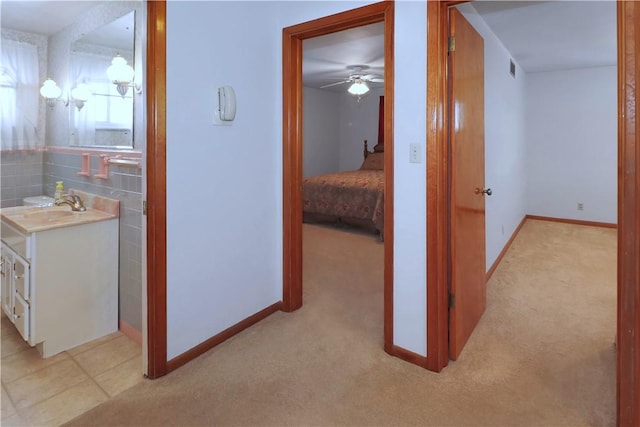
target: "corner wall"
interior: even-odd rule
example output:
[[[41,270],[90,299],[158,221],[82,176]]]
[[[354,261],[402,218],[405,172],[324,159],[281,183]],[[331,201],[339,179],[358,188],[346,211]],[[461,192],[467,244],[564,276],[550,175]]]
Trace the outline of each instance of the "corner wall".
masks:
[[[527,169],[528,175],[527,198],[527,210],[528,214],[560,218],[612,223],[617,223],[617,66],[610,66],[528,74],[527,88]],[[583,203],[583,210],[578,210],[578,203]]]
[[[384,94],[384,89],[380,88],[372,89],[358,102],[355,97],[347,92],[345,86],[345,90],[340,96],[340,171],[356,170],[361,166],[364,160],[363,149],[364,140],[368,140],[368,145],[369,151],[372,151],[378,139],[379,100]]]
[[[470,3],[457,6],[460,11],[484,39],[485,67],[485,188],[492,188],[493,195],[485,197],[486,218],[485,223],[486,247],[486,270],[490,268],[526,214],[526,169],[525,156],[526,148],[525,123],[526,83],[529,76],[516,64],[516,77],[512,77],[509,71],[511,55],[481,17],[477,13]]]
[[[303,86],[303,176],[305,177],[335,172],[339,170],[340,146],[339,132],[340,112],[338,107],[341,96],[337,93]]]

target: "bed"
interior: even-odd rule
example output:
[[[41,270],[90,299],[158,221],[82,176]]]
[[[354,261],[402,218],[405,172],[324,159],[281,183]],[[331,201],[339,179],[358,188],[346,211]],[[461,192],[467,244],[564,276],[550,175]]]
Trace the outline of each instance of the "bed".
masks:
[[[319,223],[348,224],[379,233],[381,240],[384,234],[384,145],[380,144],[375,145],[373,152],[369,152],[366,139],[364,145],[364,161],[358,170],[339,172],[308,177],[303,180],[303,221],[309,223]]]

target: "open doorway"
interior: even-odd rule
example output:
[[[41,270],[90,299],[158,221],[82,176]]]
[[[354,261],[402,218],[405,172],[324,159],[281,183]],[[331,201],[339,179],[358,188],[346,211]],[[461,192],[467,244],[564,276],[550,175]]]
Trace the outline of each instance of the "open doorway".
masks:
[[[393,3],[385,2],[371,5],[283,29],[283,88],[284,160],[283,164],[284,174],[284,228],[284,258],[283,311],[293,311],[301,307],[303,291],[302,282],[302,225],[303,203],[302,199],[303,159],[303,119],[302,114],[303,88],[302,73],[303,51],[303,40],[381,22],[384,26],[384,72],[382,77],[385,81],[384,92],[384,166],[384,238],[386,242],[384,249],[384,333],[385,350],[390,351],[393,345],[392,305],[393,289],[392,281],[393,235],[393,84]]]
[[[355,329],[354,333],[378,347],[383,335],[384,183],[384,22],[379,22],[309,39],[303,40],[303,169],[302,195],[303,203],[303,284],[305,305],[311,309],[311,301],[323,304],[321,310],[324,327],[334,324],[342,329],[346,323]]]
[[[637,327],[638,314],[636,305],[623,305],[620,301],[628,301],[628,296],[637,295],[638,289],[637,273],[632,274],[633,268],[637,272],[637,253],[626,251],[621,248],[637,247],[637,238],[629,236],[629,232],[638,229],[637,208],[632,214],[629,205],[637,203],[637,186],[630,185],[627,178],[618,180],[618,322],[617,349],[618,371],[617,377],[618,391],[618,419],[621,424],[634,424],[633,420],[637,419],[637,412],[634,408],[638,393],[638,377],[633,368],[633,360],[637,360],[638,341],[629,336]],[[428,251],[433,254],[428,261],[428,311],[439,321],[428,324],[430,353],[428,359],[433,370],[441,370],[447,363],[447,323],[446,278],[438,277],[437,271],[446,271],[445,257],[447,233],[438,228],[439,218],[446,218],[446,180],[448,167],[442,154],[446,152],[446,140],[442,131],[431,125],[428,129],[430,152],[435,155],[428,160],[428,166],[433,173],[437,173],[435,180],[428,184],[429,192],[433,193],[428,206],[428,228],[438,235],[438,239],[429,243]],[[635,125],[629,122],[624,113],[630,108],[635,111],[635,92],[621,90],[635,80],[633,73],[629,74],[624,64],[636,64],[632,49],[624,48],[633,42],[629,35],[629,27],[633,28],[638,11],[633,6],[620,3],[618,7],[618,50],[620,69],[618,73],[618,127],[619,131],[618,146],[619,153],[618,176],[626,178],[629,173],[637,183],[634,166],[637,162],[637,151],[629,151],[628,138],[635,139]],[[428,108],[438,116],[437,110],[446,100],[444,79],[446,59],[446,11],[449,6],[462,2],[434,2],[428,6],[429,36],[429,65],[429,86],[436,89],[429,94]]]

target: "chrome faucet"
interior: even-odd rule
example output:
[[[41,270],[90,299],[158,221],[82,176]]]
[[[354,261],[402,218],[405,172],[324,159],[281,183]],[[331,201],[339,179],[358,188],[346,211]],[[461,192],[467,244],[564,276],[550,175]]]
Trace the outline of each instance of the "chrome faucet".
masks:
[[[68,194],[63,194],[60,198],[55,201],[55,205],[58,206],[65,204],[69,205],[73,211],[83,212],[87,210],[83,203],[81,199],[78,195]]]

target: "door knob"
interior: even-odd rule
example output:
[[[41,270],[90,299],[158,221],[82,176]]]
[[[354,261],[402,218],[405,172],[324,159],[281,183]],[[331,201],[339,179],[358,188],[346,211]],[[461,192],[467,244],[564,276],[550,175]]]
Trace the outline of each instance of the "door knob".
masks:
[[[485,195],[490,196],[492,195],[492,191],[491,188],[484,189],[476,188],[475,191],[476,194],[487,194]]]

